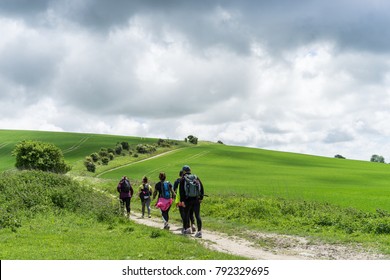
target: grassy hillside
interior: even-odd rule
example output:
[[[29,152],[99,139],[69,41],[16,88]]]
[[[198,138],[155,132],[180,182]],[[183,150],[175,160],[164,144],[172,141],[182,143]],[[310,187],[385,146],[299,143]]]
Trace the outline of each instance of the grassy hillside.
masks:
[[[95,173],[86,172],[82,164],[84,157],[104,147],[111,147],[118,142],[127,141],[132,145],[143,143],[156,143],[157,139],[88,134],[18,131],[0,131],[0,154],[2,158],[0,170],[12,169],[14,160],[10,154],[16,142],[27,139],[46,141],[53,143],[62,149],[66,159],[73,167],[70,176],[76,177],[112,195],[117,195],[115,187],[120,177],[126,174],[136,186],[144,175],[148,176],[152,184],[158,181],[158,175],[160,171],[166,172],[169,181],[174,181],[183,165],[188,164],[203,182],[208,196],[202,205],[202,210],[205,227],[228,232],[243,232],[247,229],[262,231],[272,231],[309,236],[339,242],[357,242],[369,247],[378,248],[386,254],[390,254],[390,180],[390,165],[360,161],[339,159],[224,145],[202,142],[195,146],[182,143],[172,148],[159,149],[156,153],[135,158],[131,157],[118,158],[107,166],[100,166]],[[134,200],[135,209],[139,208],[139,201]],[[178,219],[178,215],[173,215],[173,219]]]
[[[139,181],[145,174],[156,182],[160,171],[165,171],[171,181],[175,180],[181,167],[186,164],[190,165],[194,172],[200,176],[204,183],[210,196],[217,196],[221,194],[242,194],[255,196],[259,195],[292,199],[326,202],[346,207],[352,207],[369,211],[380,209],[390,211],[390,165],[351,160],[346,160],[272,151],[207,143],[203,143],[196,146],[187,146],[152,160],[130,165],[126,164],[145,158],[131,159],[124,158],[99,169],[95,175],[84,171],[83,175],[96,176],[106,179],[116,180],[126,173],[132,180]],[[126,141],[135,146],[140,143],[156,143],[157,139],[121,136],[73,133],[0,130],[0,171],[12,169],[15,159],[11,156],[11,152],[17,142],[27,139],[44,141],[53,143],[62,149],[67,162],[73,165],[73,172],[79,174],[84,168],[82,164],[84,157],[104,147],[113,147],[117,142]],[[121,166],[125,167],[112,170]],[[102,175],[98,174],[104,171]]]
[[[156,182],[159,171],[165,171],[171,181],[175,180],[181,167],[185,164],[190,165],[192,169],[202,180],[209,196],[230,195],[235,195],[279,197],[289,199],[325,202],[346,207],[352,207],[363,210],[374,211],[379,208],[390,212],[390,165],[359,161],[355,161],[279,152],[214,144],[202,144],[196,147],[181,149],[152,160],[114,170],[101,176],[103,178],[115,179],[126,173],[133,180],[139,179],[144,175],[150,176]]]
[[[0,130],[0,172],[13,168],[16,160],[10,155],[16,143],[25,140],[33,140],[53,143],[63,151],[66,161],[71,164],[84,159],[84,157],[92,153],[100,150],[100,148],[114,147],[116,143],[124,141],[128,142],[131,145],[136,145],[140,143],[156,143],[157,139],[123,136],[110,135],[92,134],[57,132],[27,131],[10,130]]]

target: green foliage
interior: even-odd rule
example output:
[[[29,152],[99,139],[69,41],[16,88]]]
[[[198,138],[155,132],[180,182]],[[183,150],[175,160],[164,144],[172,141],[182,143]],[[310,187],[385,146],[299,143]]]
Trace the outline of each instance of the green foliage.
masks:
[[[117,144],[117,146],[115,148],[115,152],[117,155],[121,155],[123,150],[123,148],[121,144]]]
[[[289,200],[278,198],[254,197],[242,196],[237,198],[233,193],[229,196],[225,195],[220,197],[207,198],[207,203],[203,204],[202,209],[203,215],[226,221],[242,224],[256,226],[272,231],[287,231],[302,234],[307,234],[313,231],[326,233],[333,232],[336,234],[345,235],[363,236],[367,234],[375,235],[390,234],[390,214],[380,209],[375,213],[367,212],[352,208],[344,208],[325,203],[295,200]]]
[[[98,153],[95,152],[90,155],[90,156],[93,162],[98,162],[100,158]]]
[[[157,141],[157,145],[160,147],[168,147],[168,148],[174,145],[178,145],[179,144],[175,141],[174,141],[167,139],[161,139],[161,138]]]
[[[195,145],[198,144],[198,138],[192,135],[190,135],[186,138],[186,142],[188,141],[190,143]]]
[[[130,147],[129,143],[125,141],[122,141],[121,144],[122,148],[125,150],[129,151]]]
[[[84,161],[84,165],[87,169],[87,171],[92,172],[94,173],[96,170],[96,166],[94,162],[94,158],[91,156],[87,156],[89,157],[86,157]]]
[[[138,144],[136,147],[136,151],[141,154],[143,154],[152,153],[156,151],[156,147],[154,145],[144,144]]]
[[[26,140],[21,142],[16,145],[14,151],[13,149],[13,154],[16,158],[16,162],[15,166],[21,170],[35,170],[48,171],[58,173],[65,173],[69,171],[71,167],[65,163],[62,151],[57,147],[54,144],[37,141]]]
[[[10,228],[15,229],[21,225],[21,221],[24,216],[33,216],[38,213],[42,213],[60,210],[69,211],[83,215],[88,215],[94,217],[100,221],[110,221],[118,212],[118,206],[114,205],[112,199],[101,193],[95,191],[90,187],[83,186],[76,181],[67,176],[39,171],[25,171],[21,172],[16,172],[0,173],[0,228]]]
[[[385,160],[383,156],[378,155],[374,154],[374,156],[373,154],[370,160],[372,162],[385,163]]]

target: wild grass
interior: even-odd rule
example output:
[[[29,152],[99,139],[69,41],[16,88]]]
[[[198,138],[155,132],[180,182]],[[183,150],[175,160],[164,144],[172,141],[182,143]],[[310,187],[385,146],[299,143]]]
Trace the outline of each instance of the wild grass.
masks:
[[[103,193],[95,191],[88,186],[63,175],[31,171],[1,173],[0,178],[0,259],[17,259],[27,260],[32,259],[55,260],[84,260],[105,259],[109,260],[124,259],[236,259],[240,257],[209,251],[195,241],[183,236],[177,236],[159,229],[154,229],[136,224],[121,215],[118,206],[118,201]]]
[[[390,255],[390,184],[390,166],[386,164],[373,163],[366,161],[347,160],[223,145],[201,142],[197,146],[181,144],[175,150],[150,160],[143,161],[124,156],[111,166],[99,168],[95,174],[81,171],[80,163],[85,156],[103,146],[112,145],[124,137],[76,134],[32,134],[25,132],[24,136],[33,135],[37,140],[53,139],[66,151],[65,156],[72,163],[73,169],[68,177],[76,178],[84,188],[93,188],[101,190],[103,196],[117,196],[116,186],[121,176],[127,175],[136,189],[144,175],[148,176],[152,187],[158,180],[158,174],[162,171],[166,172],[168,180],[174,181],[183,165],[188,164],[202,180],[207,196],[202,205],[202,214],[204,221],[204,227],[228,232],[249,229],[315,237],[333,242],[356,242],[377,248]],[[80,213],[84,206],[70,193],[54,192],[47,198],[38,197],[33,193],[27,198],[22,195],[12,203],[6,198],[13,193],[2,192],[0,196],[1,220],[8,231],[25,229],[16,206],[21,204],[29,206],[27,213],[42,213],[54,206],[57,209]],[[0,139],[6,141],[0,147],[0,153],[10,149],[12,132],[0,131]],[[112,225],[109,219],[96,209],[88,215],[88,219]],[[0,166],[4,170],[11,168],[9,163],[6,159]],[[134,138],[132,143],[145,143],[145,139]],[[139,210],[138,200],[132,202],[135,209]],[[23,133],[18,132],[14,138],[20,140]],[[0,180],[0,190],[3,182],[10,182],[8,178]],[[150,236],[163,234],[157,231]],[[34,189],[42,188],[37,183]],[[173,219],[178,220],[178,215],[173,215]],[[10,179],[14,184],[17,179]],[[68,201],[74,201],[73,206]]]

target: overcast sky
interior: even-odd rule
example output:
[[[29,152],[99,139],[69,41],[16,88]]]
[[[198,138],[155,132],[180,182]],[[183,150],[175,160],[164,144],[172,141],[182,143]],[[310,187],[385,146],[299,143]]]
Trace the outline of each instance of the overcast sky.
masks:
[[[372,154],[382,155],[390,163],[390,2],[383,0],[348,0],[244,1],[222,0],[218,1],[138,0],[0,0],[0,128],[98,133],[182,139],[192,133],[201,140],[221,141],[227,144],[334,157],[337,153],[351,159],[369,160]]]

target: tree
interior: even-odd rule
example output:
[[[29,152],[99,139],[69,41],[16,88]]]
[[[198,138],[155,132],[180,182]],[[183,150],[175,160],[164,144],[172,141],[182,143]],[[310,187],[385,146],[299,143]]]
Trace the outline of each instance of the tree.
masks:
[[[189,143],[195,144],[195,146],[198,142],[198,138],[192,135],[189,135],[187,138]]]
[[[334,156],[335,158],[344,159],[345,159],[345,157],[339,154],[338,154]]]
[[[54,172],[63,174],[70,171],[71,167],[65,163],[62,151],[57,147],[54,144],[37,141],[27,140],[29,141],[23,141],[17,144],[14,149],[12,153],[16,158],[15,166],[21,170],[37,170]]]
[[[372,162],[385,163],[385,160],[383,156],[378,155],[374,154],[374,156],[373,154],[370,160]]]
[[[122,142],[121,143],[121,144],[123,148],[123,149],[128,151],[130,147],[128,142],[124,141]]]

